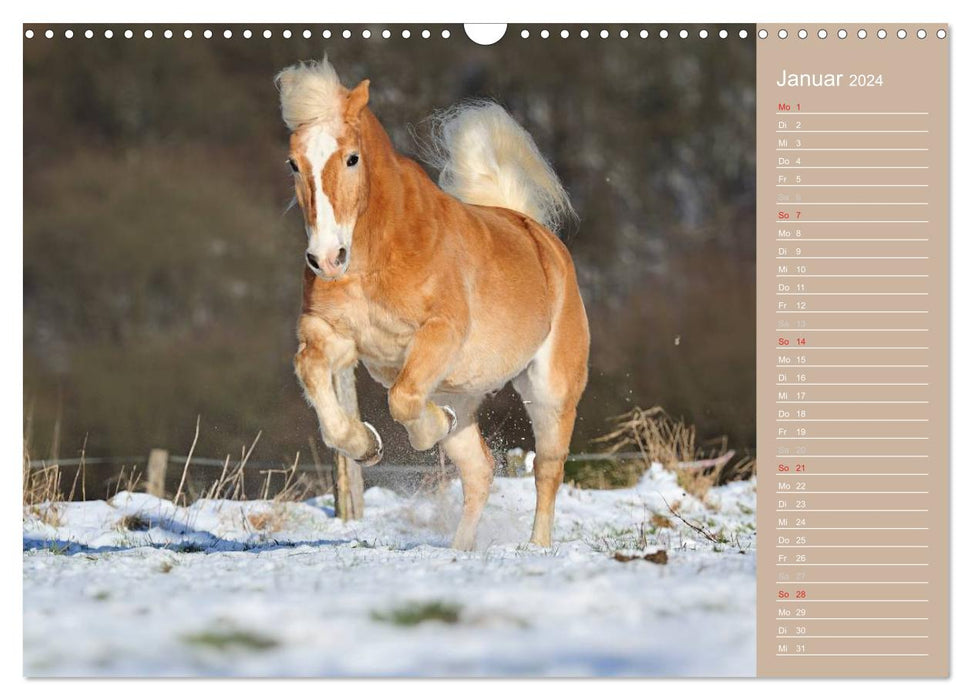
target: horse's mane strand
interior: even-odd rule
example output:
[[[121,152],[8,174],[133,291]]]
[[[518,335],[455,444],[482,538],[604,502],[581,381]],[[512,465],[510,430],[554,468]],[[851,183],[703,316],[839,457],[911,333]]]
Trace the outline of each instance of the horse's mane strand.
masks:
[[[466,203],[508,208],[528,215],[554,232],[575,219],[576,215],[566,192],[552,168],[540,152],[531,136],[499,104],[486,100],[465,101],[429,118],[430,137],[421,144],[423,159],[440,171],[439,187]]]
[[[346,93],[335,70],[325,56],[321,61],[304,62],[287,68],[275,76],[275,82],[280,92],[280,98],[282,117],[288,128],[293,131],[305,126],[322,123],[335,126],[339,125],[342,115],[343,99]]]

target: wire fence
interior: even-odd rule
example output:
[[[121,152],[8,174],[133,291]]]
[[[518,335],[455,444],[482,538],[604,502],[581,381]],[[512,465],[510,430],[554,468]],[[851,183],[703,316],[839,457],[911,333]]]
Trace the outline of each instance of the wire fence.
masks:
[[[55,466],[70,467],[85,465],[91,466],[112,465],[135,465],[147,462],[148,455],[135,456],[56,458],[29,460],[30,468],[47,468]],[[565,458],[567,462],[621,461],[643,459],[641,452],[622,452],[580,453],[572,454]],[[183,455],[168,455],[169,464],[185,464],[188,460],[191,465],[200,466],[223,467],[226,463],[226,458],[217,458],[193,456]],[[293,465],[282,462],[260,462],[248,461],[244,468],[248,470],[261,471],[289,468]],[[423,468],[438,469],[438,464],[386,464],[370,467],[366,470],[404,468],[419,469]],[[328,463],[323,465],[297,465],[297,471],[305,470],[312,471],[317,468],[332,466]]]

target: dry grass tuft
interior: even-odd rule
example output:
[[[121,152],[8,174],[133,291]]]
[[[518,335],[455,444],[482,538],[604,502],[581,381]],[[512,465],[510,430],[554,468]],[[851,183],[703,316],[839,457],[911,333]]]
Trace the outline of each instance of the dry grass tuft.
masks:
[[[614,419],[614,430],[596,440],[607,445],[608,452],[619,452],[626,449],[635,448],[642,456],[644,470],[652,463],[658,463],[676,475],[679,486],[686,492],[704,501],[711,487],[731,480],[750,477],[754,472],[754,460],[748,459],[741,460],[742,470],[737,464],[728,469],[735,452],[728,449],[726,439],[722,438],[712,447],[703,447],[698,444],[695,428],[685,423],[683,419],[674,419],[659,405],[645,410],[638,407]]]
[[[637,560],[642,560],[661,565],[666,565],[668,562],[668,556],[666,550],[661,549],[654,552],[648,553],[627,554],[622,552],[614,552],[613,559],[621,563],[625,563]]]
[[[655,512],[651,514],[650,525],[656,529],[671,529],[675,526],[670,519],[663,515]]]
[[[151,528],[151,523],[145,518],[139,514],[128,514],[121,518],[116,524],[116,528],[120,530],[131,531],[146,531]]]
[[[672,471],[675,473],[679,487],[684,491],[694,496],[703,502],[705,501],[711,487],[718,483],[720,470],[719,468],[714,468],[709,470],[686,468],[675,466]]]
[[[39,468],[32,469],[25,460],[23,472],[23,507],[32,507],[42,504],[55,504],[63,501],[63,494],[60,487],[61,477],[61,468],[56,464]]]
[[[59,527],[62,523],[61,505],[65,499],[61,488],[62,476],[62,470],[58,464],[54,464],[35,469],[30,466],[30,458],[27,444],[25,439],[23,454],[22,471],[22,502],[25,518],[28,514],[53,527]]]
[[[268,510],[247,515],[247,519],[250,525],[254,530],[268,533],[277,532],[283,529],[288,520],[289,514],[285,504],[275,504]]]
[[[129,468],[122,466],[118,475],[109,481],[114,483],[114,492],[112,497],[117,496],[118,493],[123,492],[135,493],[143,484],[142,472],[137,466],[133,465]]]

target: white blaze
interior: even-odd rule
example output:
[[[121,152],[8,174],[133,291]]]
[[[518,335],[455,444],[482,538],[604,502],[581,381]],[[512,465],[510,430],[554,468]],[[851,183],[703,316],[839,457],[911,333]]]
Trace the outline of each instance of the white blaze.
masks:
[[[315,193],[316,213],[316,220],[307,226],[308,246],[307,250],[321,261],[332,258],[341,246],[350,251],[352,229],[337,223],[332,203],[327,195],[323,192],[322,177],[324,167],[331,156],[337,149],[337,140],[323,128],[317,128],[312,130],[308,137],[305,154],[310,165]]]

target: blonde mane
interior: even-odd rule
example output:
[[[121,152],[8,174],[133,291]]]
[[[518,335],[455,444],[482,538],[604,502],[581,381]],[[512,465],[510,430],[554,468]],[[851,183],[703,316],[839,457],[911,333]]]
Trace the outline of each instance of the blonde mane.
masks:
[[[335,129],[339,126],[343,117],[343,100],[347,91],[342,85],[336,72],[325,56],[321,61],[312,61],[291,66],[280,72],[274,79],[279,90],[282,118],[291,132],[310,125],[322,125]]]

